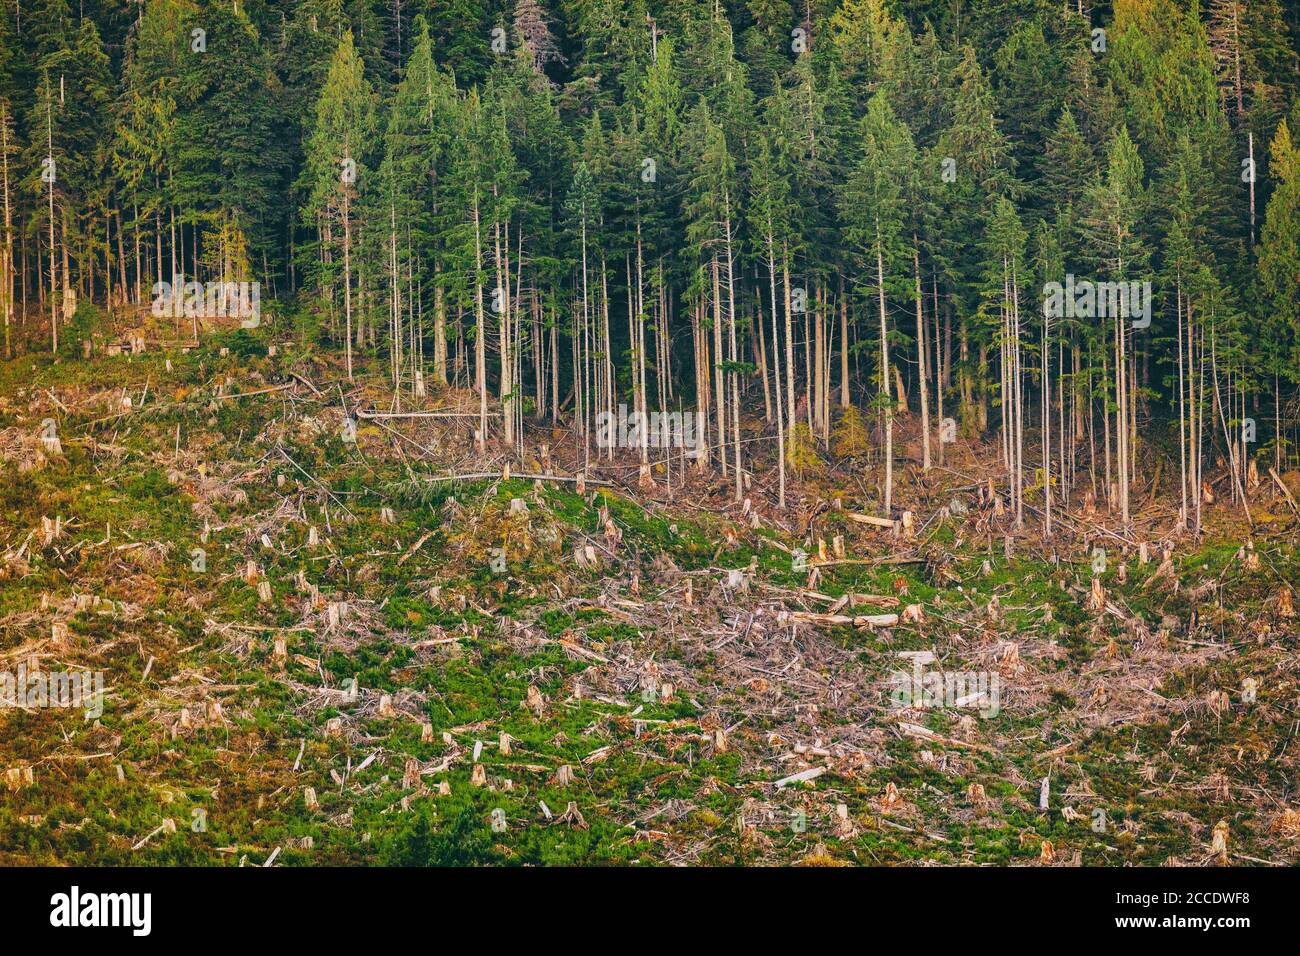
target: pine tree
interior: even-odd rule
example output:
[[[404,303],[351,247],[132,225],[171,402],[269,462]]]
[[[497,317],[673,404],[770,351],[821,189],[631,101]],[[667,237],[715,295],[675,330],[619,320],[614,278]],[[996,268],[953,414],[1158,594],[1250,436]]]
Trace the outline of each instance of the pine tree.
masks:
[[[1083,137],[1072,111],[1068,106],[1062,109],[1052,134],[1045,142],[1040,195],[1060,205],[1077,205],[1083,190],[1096,173],[1096,163],[1090,147]]]
[[[1279,346],[1289,338],[1292,346],[1290,362],[1269,363],[1275,373],[1284,371],[1295,381],[1300,381],[1300,247],[1300,151],[1292,138],[1289,123],[1285,120],[1280,124],[1270,147],[1270,174],[1276,184],[1266,208],[1260,246],[1259,274],[1267,308],[1265,325],[1269,340]],[[1281,348],[1264,353],[1281,357]]]
[[[893,484],[893,422],[895,411],[892,399],[887,300],[891,294],[907,295],[906,266],[908,252],[904,230],[907,177],[915,175],[917,156],[908,128],[897,119],[883,94],[876,94],[869,103],[861,125],[862,152],[841,193],[841,214],[846,224],[845,237],[862,271],[859,291],[877,302],[879,318],[879,362],[877,370],[881,412],[885,425],[885,479],[883,510],[886,517],[891,515]]]
[[[1085,206],[1090,212],[1082,219],[1085,241],[1099,277],[1122,284],[1144,274],[1149,254],[1139,228],[1145,217],[1147,202],[1143,163],[1125,127],[1121,127],[1107,148],[1106,169],[1085,193]],[[1119,504],[1125,526],[1130,522],[1130,486],[1134,448],[1135,428],[1131,404],[1131,390],[1134,386],[1130,364],[1133,350],[1129,316],[1117,308],[1113,317],[1114,348],[1112,353],[1115,391],[1113,397],[1116,426],[1116,455]]]
[[[417,17],[411,28],[415,38],[403,75],[389,104],[383,154],[378,173],[379,188],[371,196],[368,250],[377,259],[386,263],[392,361],[395,387],[400,384],[402,369],[397,360],[404,350],[402,332],[403,301],[411,299],[412,286],[416,301],[405,301],[405,313],[413,320],[406,339],[412,391],[418,395],[424,390],[424,335],[423,333],[424,287],[431,287],[433,313],[433,379],[439,384],[448,384],[447,293],[440,236],[445,197],[442,183],[458,122],[458,100],[452,79],[434,64],[433,41],[424,17]]]
[[[243,15],[221,7],[203,12],[204,50],[189,49],[180,56],[183,71],[177,96],[174,144],[167,151],[173,165],[171,199],[181,212],[180,221],[199,231],[203,242],[220,247],[220,236],[242,235],[250,240],[250,254],[260,260],[277,246],[284,219],[280,189],[288,158],[279,145],[269,80],[272,66],[253,24]],[[228,261],[219,248],[208,252],[216,261]],[[222,271],[222,281],[250,279],[248,275],[231,276]],[[199,22],[187,17],[186,25]]]
[[[322,238],[322,253],[332,252],[333,245],[341,240],[343,263],[344,332],[348,379],[353,377],[352,249],[355,211],[358,207],[359,190],[366,188],[369,155],[375,146],[375,97],[349,31],[344,33],[335,52],[315,110],[315,125],[307,145],[305,166],[301,181],[307,196],[303,211],[306,222],[317,226]],[[322,265],[321,271],[325,288],[333,292],[333,270]],[[336,225],[342,234],[336,239],[332,232]]]
[[[734,464],[734,490],[737,502],[743,498],[743,481],[739,435],[739,371],[736,305],[736,240],[738,223],[736,169],[723,128],[713,117],[702,101],[692,117],[691,144],[691,178],[685,210],[688,219],[687,234],[697,266],[698,294],[711,301],[713,344],[713,367],[719,448],[724,475],[728,473],[728,443]]]

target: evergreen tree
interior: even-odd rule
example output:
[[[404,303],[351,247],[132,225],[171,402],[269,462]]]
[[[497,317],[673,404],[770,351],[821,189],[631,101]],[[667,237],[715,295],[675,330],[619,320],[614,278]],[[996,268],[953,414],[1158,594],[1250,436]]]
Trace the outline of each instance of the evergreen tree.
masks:
[[[1277,183],[1266,208],[1261,238],[1259,273],[1265,301],[1265,339],[1276,348],[1262,350],[1262,354],[1272,356],[1274,360],[1269,362],[1271,372],[1284,372],[1294,380],[1300,379],[1300,151],[1292,138],[1288,122],[1284,120],[1279,126],[1270,148],[1270,173]],[[1289,337],[1292,347],[1290,362],[1285,361],[1282,346]]]
[[[891,296],[906,295],[907,238],[904,231],[908,179],[916,174],[917,153],[909,132],[894,114],[884,94],[878,93],[869,103],[861,124],[862,152],[841,193],[841,214],[845,223],[845,237],[860,269],[859,292],[877,305],[879,321],[879,360],[877,372],[881,411],[885,424],[885,475],[883,507],[887,517],[892,509],[894,404],[891,397],[890,336],[887,301]]]
[[[359,191],[368,188],[369,158],[375,144],[375,97],[349,31],[345,31],[334,54],[315,112],[315,125],[307,145],[305,164],[301,180],[307,198],[303,210],[305,222],[315,225],[320,236],[318,269],[324,289],[332,296],[337,269],[331,256],[337,247],[341,251],[345,323],[344,334],[348,376],[352,378],[353,314],[352,248]]]

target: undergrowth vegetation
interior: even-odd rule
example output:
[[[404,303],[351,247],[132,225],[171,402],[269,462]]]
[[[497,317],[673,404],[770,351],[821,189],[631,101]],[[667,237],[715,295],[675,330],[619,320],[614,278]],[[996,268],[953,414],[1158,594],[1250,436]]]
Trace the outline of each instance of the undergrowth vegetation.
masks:
[[[24,360],[1,366],[0,658],[6,671],[100,670],[107,690],[102,716],[58,708],[0,710],[0,862],[50,864],[306,864],[1009,863],[1162,864],[1205,860],[1216,823],[1226,820],[1236,861],[1283,862],[1296,853],[1296,630],[1279,594],[1300,577],[1293,535],[1260,532],[1247,549],[1229,534],[1176,542],[1167,567],[1154,541],[1148,563],[1119,543],[1093,586],[1092,542],[1007,552],[983,511],[945,508],[910,541],[853,523],[854,497],[820,508],[798,535],[754,511],[752,520],[604,485],[510,477],[457,479],[366,421],[349,442],[336,394],[309,359],[233,340],[200,350],[71,364]],[[894,708],[890,697],[912,651],[933,651],[936,668],[997,674],[1003,694],[994,715],[968,707]],[[893,626],[861,626],[851,610],[870,597],[909,611]],[[40,439],[43,419],[55,418],[60,448],[46,453]],[[450,432],[420,436],[453,452],[465,439]],[[289,368],[317,381],[312,391],[285,377]],[[814,619],[829,604],[849,621]]]

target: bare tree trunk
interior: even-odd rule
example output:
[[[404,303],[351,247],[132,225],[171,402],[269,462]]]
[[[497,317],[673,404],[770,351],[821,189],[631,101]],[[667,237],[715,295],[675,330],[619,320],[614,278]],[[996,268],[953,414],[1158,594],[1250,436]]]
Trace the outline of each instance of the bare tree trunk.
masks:
[[[497,280],[496,305],[500,306],[499,319],[500,377],[499,388],[505,441],[507,445],[514,446],[514,433],[512,333],[512,303],[509,262],[509,221],[493,223],[495,268]],[[505,233],[503,250],[503,228]]]
[[[390,202],[390,286],[389,317],[390,327],[389,331],[391,344],[390,353],[390,369],[393,379],[394,397],[400,402],[400,360],[399,353],[401,341],[400,328],[400,280],[398,272],[396,233],[395,206]]]
[[[444,386],[448,384],[448,371],[447,367],[448,357],[447,318],[440,264],[435,265],[434,282],[434,378],[436,383]]]
[[[1275,425],[1274,448],[1274,467],[1280,474],[1282,470],[1281,448],[1282,444],[1282,423],[1280,415],[1280,384],[1278,375],[1275,371],[1274,383]]]
[[[782,258],[785,305],[785,316],[786,382],[786,422],[788,428],[793,429],[795,417],[794,380],[794,347],[793,343],[792,292],[790,282],[789,255],[788,244],[782,243]]]
[[[479,453],[485,452],[487,427],[486,346],[486,335],[482,281],[482,252],[480,206],[477,185],[474,190],[473,207],[472,211],[475,230],[475,304],[476,326],[475,349],[475,376],[476,388],[479,394],[479,429],[476,441]]]
[[[610,305],[608,289],[608,271],[605,259],[602,254],[601,271],[601,308],[602,322],[600,340],[603,357],[602,362],[604,381],[604,394],[607,412],[613,417],[616,400],[616,380],[614,375],[610,323]],[[614,456],[613,444],[609,443],[607,458],[612,461]]]
[[[938,462],[941,467],[945,462],[944,435],[944,384],[948,374],[941,345],[941,338],[937,276],[932,272],[933,323],[935,335],[934,349],[936,368],[934,379],[936,396],[936,413],[941,431],[938,447]]]
[[[916,238],[914,235],[914,269],[919,395],[922,431],[923,471],[929,471],[931,467],[931,445],[928,390],[927,383],[927,352],[923,308],[923,298],[919,264],[919,251]]]
[[[840,353],[840,405],[842,409],[847,409],[850,404],[849,357],[848,320],[848,297],[845,292],[843,275],[839,280],[840,322],[840,338],[841,342]]]
[[[1129,425],[1128,362],[1125,325],[1126,317],[1121,314],[1116,316],[1116,344],[1115,361],[1116,383],[1116,429],[1118,476],[1120,487],[1119,495],[1123,523],[1126,528],[1130,525],[1129,484],[1130,465],[1129,450]],[[1123,276],[1122,258],[1118,263],[1117,274]]]
[[[1191,372],[1192,382],[1194,436],[1193,475],[1194,501],[1196,514],[1195,531],[1199,537],[1202,530],[1202,506],[1204,498],[1202,483],[1204,416],[1204,333],[1200,337],[1200,355],[1196,357],[1196,363]],[[1189,363],[1193,360],[1195,338],[1193,333],[1192,306],[1189,300],[1188,313]]]
[[[719,264],[715,251],[711,261],[713,300],[713,358],[711,369],[714,375],[714,386],[716,406],[715,412],[717,423],[719,456],[723,475],[726,476],[729,472],[726,450],[726,425],[725,421],[726,403],[724,395],[724,377],[722,369],[723,353]]]
[[[1217,359],[1216,339],[1213,322],[1211,322],[1211,373],[1216,407],[1229,454],[1229,466],[1233,480],[1233,485],[1241,502],[1249,524],[1253,527],[1253,521],[1238,466],[1236,450],[1237,446],[1229,432],[1227,421],[1224,410],[1224,403],[1220,389]]]
[[[0,284],[2,284],[5,349],[5,358],[13,358],[11,335],[11,328],[13,320],[14,280],[14,263],[8,155],[10,146],[9,142],[10,118],[7,107],[4,115],[0,115],[0,156],[3,160],[4,241],[3,254],[3,267],[0,271]]]
[[[770,423],[773,415],[772,400],[772,392],[768,364],[768,352],[762,316],[762,298],[761,293],[755,296],[755,318],[754,322],[755,330],[754,346],[756,351],[756,363],[759,367],[764,399],[764,421]]]
[[[589,291],[589,279],[587,255],[587,234],[585,208],[584,207],[581,225],[582,286],[581,303],[582,333],[585,339],[590,322]],[[589,412],[584,394],[586,387],[585,376],[588,364],[584,361],[582,368],[575,366],[575,395],[579,395],[577,408],[580,412],[582,421],[581,430],[585,435],[588,429]],[[590,443],[588,439],[586,447],[584,470],[589,467]]]
[[[351,247],[350,192],[345,183],[343,194],[344,263],[344,279],[346,364],[349,382],[353,380],[352,335],[351,291]]]
[[[1051,443],[1051,415],[1050,398],[1051,394],[1050,373],[1050,319],[1047,310],[1044,306],[1043,313],[1042,359],[1041,367],[1042,379],[1040,400],[1043,435],[1044,532],[1044,536],[1050,538],[1052,534],[1052,505],[1053,501]]]
[[[636,398],[638,410],[641,414],[642,426],[639,430],[641,467],[642,480],[649,480],[648,455],[648,405],[645,352],[645,321],[643,249],[640,220],[638,217],[636,247],[637,254],[636,269],[636,283],[635,363],[633,371],[637,384]]]
[[[1024,528],[1024,404],[1023,385],[1024,377],[1021,365],[1021,279],[1015,270],[1015,264],[1011,262],[1011,320],[1013,324],[1013,335],[1011,339],[1011,381],[1014,387],[1015,471],[1015,527]]]
[[[824,313],[823,304],[819,297],[812,316],[813,330],[813,345],[812,351],[814,368],[813,375],[813,400],[811,404],[813,426],[817,434],[822,434],[824,418],[823,413],[826,397],[826,381],[823,374],[826,343],[824,332]]]
[[[54,185],[56,176],[52,150],[52,113],[47,80],[47,154],[50,163],[48,199],[50,266],[50,302],[52,345],[52,352],[57,353],[58,345],[57,297],[55,291],[57,284],[55,249]]]
[[[701,468],[707,467],[711,459],[711,447],[709,435],[710,387],[708,372],[709,366],[706,333],[702,326],[702,317],[704,310],[704,300],[702,296],[692,307],[691,314],[698,421],[700,431],[697,455],[697,466]]]
[[[1180,273],[1176,290],[1176,315],[1178,346],[1178,379],[1179,393],[1178,397],[1180,452],[1180,483],[1181,503],[1179,515],[1179,529],[1185,531],[1188,517],[1188,477],[1187,432],[1183,328],[1183,293]]]
[[[729,320],[729,351],[731,366],[732,429],[734,448],[735,484],[735,499],[738,503],[743,500],[743,479],[740,434],[740,410],[739,377],[736,367],[739,358],[737,338],[734,284],[734,266],[729,205],[729,198],[724,189],[724,208],[726,212],[724,223],[726,250],[727,288]]]
[[[884,398],[883,411],[885,418],[886,439],[885,458],[886,477],[883,512],[885,517],[892,516],[893,464],[893,408],[890,399],[888,333],[884,278],[883,252],[879,225],[877,221],[876,238],[879,313],[880,317],[881,349],[880,388]]]
[[[779,311],[776,288],[776,268],[773,237],[770,230],[771,226],[769,221],[769,231],[766,238],[768,258],[769,286],[772,320],[774,374],[777,424],[779,495],[779,507],[785,509],[786,472],[784,420],[781,389],[780,346],[777,318]]]

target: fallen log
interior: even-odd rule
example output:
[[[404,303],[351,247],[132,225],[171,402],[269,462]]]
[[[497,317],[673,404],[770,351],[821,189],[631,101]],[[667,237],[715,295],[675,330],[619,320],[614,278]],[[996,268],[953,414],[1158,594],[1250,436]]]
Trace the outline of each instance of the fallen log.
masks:
[[[255,390],[227,395],[217,395],[212,400],[219,401],[231,400],[282,391],[293,387],[293,383],[288,383]]]
[[[359,410],[356,414],[359,419],[407,419],[430,418],[479,418],[481,412],[428,411],[386,412]],[[486,417],[495,418],[501,418],[501,412],[488,412]]]
[[[779,614],[779,619],[782,623],[793,621],[831,626],[851,626],[861,628],[891,627],[897,625],[900,619],[898,614],[857,615],[831,614],[821,614],[812,612],[786,611]]]
[[[1300,516],[1300,508],[1289,490],[1274,468],[1270,466],[1269,473],[1280,490],[1286,501],[1295,512]]]
[[[855,522],[892,530],[897,528],[898,522],[892,519],[879,517],[857,513],[846,512],[846,517]]]
[[[518,479],[564,482],[583,482],[594,485],[613,487],[613,482],[581,476],[568,476],[528,473],[504,475]],[[457,475],[430,475],[424,479],[430,482],[499,479],[503,477],[502,472],[477,472]]]
[[[412,557],[417,550],[432,536],[433,532],[431,531],[424,535],[413,545],[404,554],[397,563],[399,566],[405,563],[408,559]]]
[[[775,786],[779,789],[793,783],[800,783],[813,780],[827,772],[831,768],[824,766],[809,769],[804,771],[787,776],[775,782]]]
[[[864,594],[851,592],[839,598],[814,591],[808,590],[801,592],[802,596],[815,600],[836,605],[840,607],[867,605],[879,607],[897,607],[901,603],[899,598],[892,596]]]
[[[926,740],[958,748],[971,749],[995,755],[998,751],[994,748],[981,744],[966,741],[941,735],[922,726],[902,721],[898,721],[898,727],[905,735],[917,737]]]

